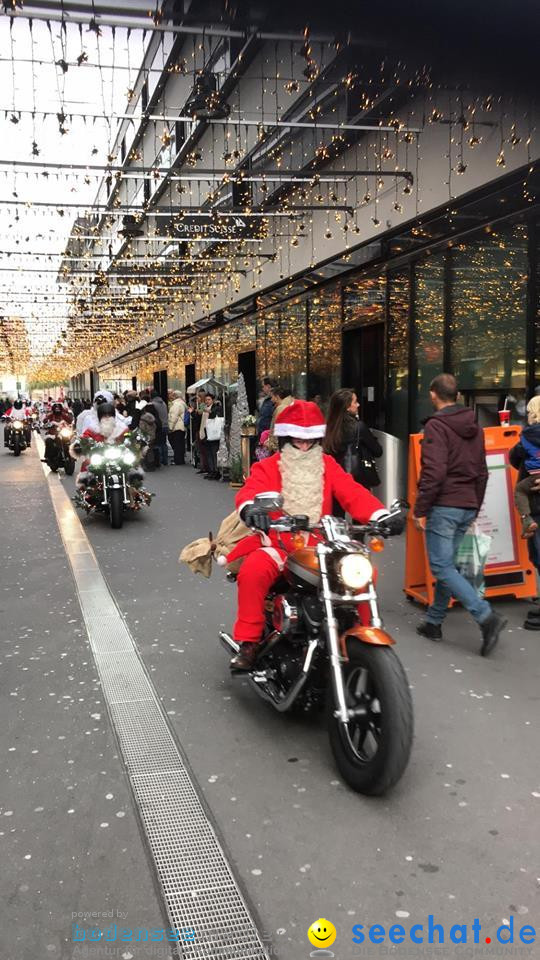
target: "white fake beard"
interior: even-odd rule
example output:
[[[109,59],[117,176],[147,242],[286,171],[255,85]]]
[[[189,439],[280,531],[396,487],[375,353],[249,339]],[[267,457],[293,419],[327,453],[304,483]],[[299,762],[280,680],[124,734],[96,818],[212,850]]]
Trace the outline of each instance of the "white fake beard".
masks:
[[[282,449],[279,463],[282,479],[282,492],[284,500],[284,510],[291,515],[308,515],[311,524],[319,523],[322,513],[324,477],[324,464],[322,447],[317,443],[310,449],[306,451],[299,450],[288,442]]]
[[[112,434],[115,428],[116,423],[115,418],[109,417],[100,420],[99,431],[105,438],[109,438]]]

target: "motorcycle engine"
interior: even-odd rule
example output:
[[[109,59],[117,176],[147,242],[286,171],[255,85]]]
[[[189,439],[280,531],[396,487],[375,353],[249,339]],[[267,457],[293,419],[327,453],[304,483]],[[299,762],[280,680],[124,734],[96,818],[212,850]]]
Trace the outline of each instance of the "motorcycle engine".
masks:
[[[272,623],[275,630],[283,637],[290,637],[296,632],[298,625],[298,610],[291,597],[281,594],[275,596],[272,612]]]

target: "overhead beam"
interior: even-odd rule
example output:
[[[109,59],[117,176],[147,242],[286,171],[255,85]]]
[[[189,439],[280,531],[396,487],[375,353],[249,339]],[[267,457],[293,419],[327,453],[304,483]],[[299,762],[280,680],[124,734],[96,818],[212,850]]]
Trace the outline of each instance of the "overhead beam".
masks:
[[[316,132],[322,130],[341,131],[411,133],[418,134],[422,132],[421,128],[391,124],[387,125],[379,124],[351,124],[338,121],[334,122],[323,122],[311,121],[264,119],[249,119],[230,115],[225,118],[211,119],[205,119],[204,124],[226,126],[230,124],[244,127],[251,126],[259,128],[308,129]],[[79,117],[87,119],[101,119],[105,121],[118,120],[128,120],[141,123],[149,121],[175,123],[180,122],[197,123],[197,118],[192,115],[164,114],[109,114],[71,111],[66,105],[66,118]],[[11,114],[50,117],[57,118],[59,112],[27,109],[18,109],[12,105],[3,107],[0,104],[0,112],[7,112]],[[125,160],[129,161],[129,152]]]
[[[152,11],[147,19],[129,16],[123,12],[113,17],[100,15],[97,11],[95,15],[49,9],[48,8],[33,13],[27,1],[23,9],[10,10],[7,14],[11,20],[44,20],[77,24],[88,24],[111,27],[124,27],[133,30],[139,29],[149,32],[221,37],[228,38],[247,39],[252,36],[264,41],[280,41],[305,43],[304,33],[272,32],[252,27],[241,30],[203,24],[188,24],[156,23],[152,18]],[[310,42],[334,43],[337,37],[327,34],[313,34],[310,35]],[[357,43],[349,34],[347,39],[349,43]],[[372,45],[371,39],[361,45]]]

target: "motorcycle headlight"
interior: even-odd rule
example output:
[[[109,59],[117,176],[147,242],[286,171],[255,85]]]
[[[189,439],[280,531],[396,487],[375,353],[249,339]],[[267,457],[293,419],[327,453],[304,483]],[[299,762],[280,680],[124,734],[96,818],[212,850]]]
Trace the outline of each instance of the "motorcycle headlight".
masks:
[[[123,462],[128,465],[132,465],[135,461],[136,459],[135,454],[131,451],[126,451],[123,455]]]
[[[18,420],[15,420],[13,424],[14,429],[19,430],[23,429],[23,425],[22,421]]]
[[[90,464],[93,466],[99,466],[103,464],[104,458],[101,454],[95,453],[91,455],[90,460]]]
[[[105,453],[105,458],[111,461],[119,459],[121,456],[121,451],[116,448],[108,448]]]
[[[67,438],[71,437],[72,432],[71,429],[67,428],[63,428],[60,430],[60,434],[63,438]]]
[[[372,564],[368,558],[362,554],[348,554],[340,560],[338,567],[339,575],[345,586],[351,590],[356,592],[362,589],[371,580],[373,572]]]

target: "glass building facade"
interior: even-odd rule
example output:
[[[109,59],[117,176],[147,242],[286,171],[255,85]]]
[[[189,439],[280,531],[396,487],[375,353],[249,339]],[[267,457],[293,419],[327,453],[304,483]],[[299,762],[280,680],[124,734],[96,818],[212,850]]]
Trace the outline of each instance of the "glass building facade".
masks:
[[[341,386],[358,387],[358,380],[351,382],[351,370],[363,369],[364,382],[378,366],[382,372],[382,402],[365,419],[403,439],[419,429],[422,419],[430,412],[429,383],[443,369],[456,374],[465,402],[476,406],[481,424],[494,423],[506,395],[516,420],[540,373],[536,349],[536,330],[539,324],[536,289],[540,274],[536,266],[537,227],[534,221],[518,216],[503,223],[484,226],[462,238],[440,240],[426,249],[408,251],[406,244],[395,239],[383,253],[384,262],[342,274],[302,293],[279,300],[281,291],[273,293],[274,303],[254,300],[252,312],[185,340],[163,344],[159,352],[142,359],[136,372],[139,384],[152,381],[152,370],[167,367],[170,385],[185,388],[186,366],[194,363],[197,379],[212,373],[227,384],[237,380],[240,354],[252,353],[257,380],[267,375],[290,389],[299,398],[316,398],[324,407],[333,391]],[[364,351],[363,365],[350,366],[351,353]],[[371,386],[364,384],[362,396],[369,400]]]

